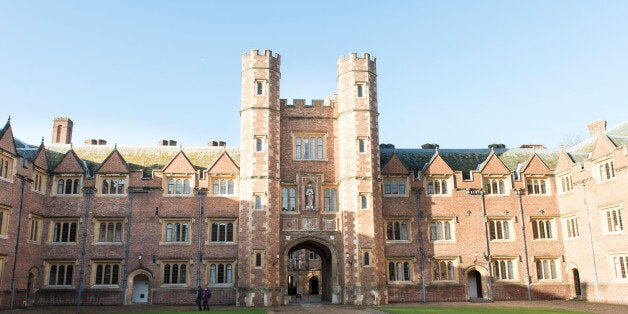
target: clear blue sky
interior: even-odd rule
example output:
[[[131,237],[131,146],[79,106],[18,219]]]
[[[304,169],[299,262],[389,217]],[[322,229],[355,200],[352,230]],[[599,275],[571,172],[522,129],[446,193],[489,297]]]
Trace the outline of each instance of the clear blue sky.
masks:
[[[349,52],[368,52],[377,58],[381,143],[393,143],[399,148],[413,148],[427,142],[440,144],[440,148],[482,148],[491,143],[503,143],[512,148],[525,143],[541,143],[554,148],[568,137],[587,138],[586,124],[601,118],[607,119],[610,128],[628,119],[628,1],[232,1],[0,1],[0,124],[10,115],[15,137],[37,145],[43,136],[49,143],[54,116],[69,116],[75,123],[74,143],[82,143],[85,138],[102,138],[122,146],[152,146],[161,138],[176,139],[184,146],[204,146],[208,140],[226,140],[229,146],[239,146],[240,66],[242,53],[251,49],[270,49],[282,55],[281,98],[321,99],[336,92],[336,58]]]

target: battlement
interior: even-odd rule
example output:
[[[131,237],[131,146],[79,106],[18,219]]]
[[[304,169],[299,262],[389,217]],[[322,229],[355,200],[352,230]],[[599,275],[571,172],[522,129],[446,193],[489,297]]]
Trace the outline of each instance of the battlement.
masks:
[[[323,99],[311,99],[309,104],[306,99],[280,99],[280,107],[304,107],[308,108],[313,107],[332,107],[336,101],[336,96],[335,94]]]
[[[340,56],[338,62],[356,59],[364,59],[368,60],[372,62],[376,62],[376,58],[372,56],[368,53],[362,53],[362,57],[358,57],[358,54],[354,52],[351,52],[346,55]]]
[[[280,55],[277,53],[273,53],[271,50],[265,49],[261,51],[258,49],[253,49],[248,52],[244,52],[242,55],[242,59],[251,58],[251,57],[260,56],[268,57],[279,60],[280,62]]]

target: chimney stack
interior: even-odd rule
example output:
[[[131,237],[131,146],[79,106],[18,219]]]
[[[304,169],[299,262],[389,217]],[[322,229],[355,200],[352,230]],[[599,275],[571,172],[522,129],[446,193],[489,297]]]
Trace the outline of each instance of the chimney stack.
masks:
[[[591,137],[597,135],[604,133],[606,131],[606,127],[607,123],[606,120],[602,119],[594,122],[588,125],[588,127],[589,133]]]
[[[66,117],[56,117],[53,122],[52,139],[52,144],[72,144],[72,138],[73,124],[72,120]]]

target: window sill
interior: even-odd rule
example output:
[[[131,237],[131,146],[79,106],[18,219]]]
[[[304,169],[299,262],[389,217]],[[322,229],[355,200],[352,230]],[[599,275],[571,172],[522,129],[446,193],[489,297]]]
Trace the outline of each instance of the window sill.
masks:
[[[120,246],[124,245],[124,243],[122,242],[96,242],[92,244],[94,245],[101,246],[109,245]]]
[[[387,239],[386,242],[386,243],[395,244],[403,244],[412,243],[412,241],[410,240],[391,240]]]
[[[49,245],[58,246],[63,246],[76,245],[76,242],[50,242]]]
[[[169,284],[161,284],[160,287],[163,288],[174,288],[187,289],[188,287],[188,285],[184,283],[185,284],[173,284],[167,283]]]
[[[96,289],[120,289],[120,286],[117,284],[95,284],[91,286],[91,288]]]
[[[234,241],[211,241],[209,242],[205,242],[206,245],[216,245],[220,246],[231,245],[235,245],[238,243]]]
[[[161,241],[160,240],[159,245],[170,246],[168,245],[177,246],[183,246],[192,244],[189,242],[165,242]]]
[[[416,285],[413,281],[409,281],[409,280],[406,281],[404,280],[400,281],[387,281],[387,285],[393,285],[397,286],[402,285]]]

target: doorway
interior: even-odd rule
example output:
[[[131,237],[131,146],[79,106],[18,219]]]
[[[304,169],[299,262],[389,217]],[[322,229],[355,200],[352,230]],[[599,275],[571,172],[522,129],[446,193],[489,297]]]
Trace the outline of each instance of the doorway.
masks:
[[[133,279],[133,285],[132,292],[133,290],[132,299],[132,303],[148,303],[149,299],[148,300],[149,290],[149,280],[147,276],[143,274],[137,274]]]
[[[319,294],[318,281],[318,277],[314,276],[315,277],[311,277],[309,281],[309,288],[310,286],[309,293],[311,295],[317,295]]]
[[[470,299],[474,299],[483,298],[482,287],[482,282],[481,275],[478,270],[473,269],[475,270],[470,271],[467,276],[468,280],[468,285],[469,297]]]
[[[581,287],[580,282],[579,273],[578,269],[574,268],[572,272],[573,274],[573,279],[575,294],[576,297],[580,297],[581,295]]]

